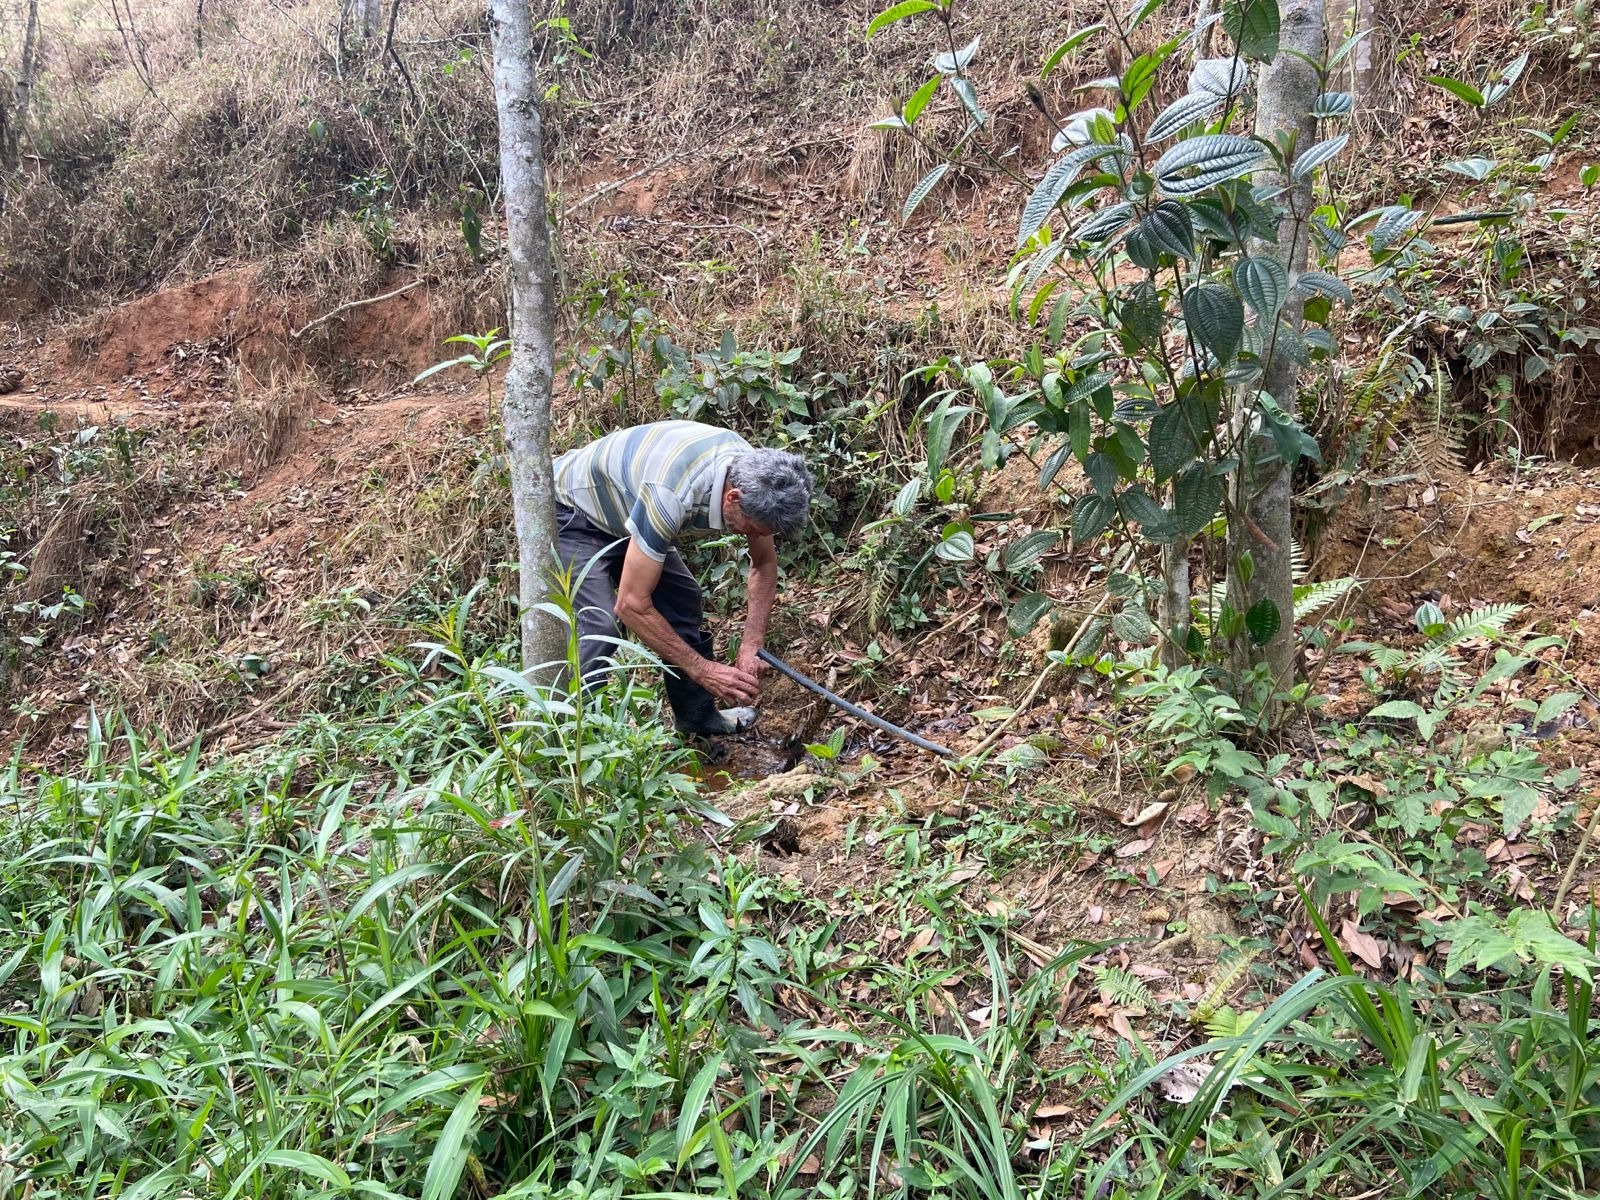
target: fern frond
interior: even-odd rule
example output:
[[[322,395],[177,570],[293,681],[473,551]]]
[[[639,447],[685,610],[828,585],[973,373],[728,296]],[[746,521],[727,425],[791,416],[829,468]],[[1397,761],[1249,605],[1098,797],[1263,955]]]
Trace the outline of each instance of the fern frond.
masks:
[[[1401,669],[1409,657],[1405,652],[1392,647],[1382,646],[1376,646],[1369,652],[1374,664],[1383,671],[1391,672]]]
[[[1096,985],[1106,998],[1107,1003],[1116,1006],[1154,1008],[1153,998],[1146,985],[1129,971],[1117,966],[1106,965],[1095,968]]]
[[[1512,603],[1502,603],[1483,607],[1467,613],[1450,622],[1445,628],[1430,639],[1430,646],[1448,648],[1477,637],[1492,638],[1501,633],[1507,625],[1525,609],[1524,605]]]
[[[1296,585],[1293,590],[1295,622],[1304,622],[1343,598],[1360,585],[1360,579],[1346,576],[1307,585]]]
[[[1206,991],[1194,1009],[1193,1019],[1197,1022],[1208,1022],[1219,1010],[1223,1001],[1247,971],[1257,956],[1257,951],[1248,950],[1225,962],[1218,962],[1216,973]]]
[[[1292,583],[1297,585],[1302,583],[1309,568],[1302,544],[1297,539],[1292,539],[1290,545],[1290,552],[1291,574]]]
[[[1238,1012],[1230,1007],[1222,1007],[1203,1023],[1209,1038],[1220,1039],[1239,1037],[1246,1033],[1260,1015],[1256,1012]]]

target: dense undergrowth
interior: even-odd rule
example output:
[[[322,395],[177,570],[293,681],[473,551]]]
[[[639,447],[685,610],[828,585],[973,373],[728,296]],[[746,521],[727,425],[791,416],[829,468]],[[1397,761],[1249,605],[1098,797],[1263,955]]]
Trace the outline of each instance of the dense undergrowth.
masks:
[[[577,703],[532,689],[494,641],[504,627],[503,465],[486,437],[463,437],[420,463],[409,491],[369,463],[368,578],[296,601],[306,671],[277,700],[292,726],[253,751],[219,751],[199,734],[219,702],[255,701],[275,667],[248,639],[267,581],[224,549],[176,566],[138,659],[144,680],[186,672],[193,694],[126,714],[97,703],[80,763],[15,751],[0,791],[0,1198],[737,1197],[1588,1196],[1600,1186],[1600,1049],[1592,989],[1597,935],[1580,769],[1551,752],[1592,694],[1573,674],[1562,622],[1516,605],[1423,599],[1403,635],[1349,615],[1356,579],[1302,581],[1294,596],[1302,679],[1277,737],[1207,658],[1173,670],[1155,661],[1155,559],[1109,542],[1079,557],[1108,599],[1030,649],[1015,635],[972,670],[984,692],[1049,671],[1089,705],[1087,751],[1040,733],[941,776],[926,807],[833,737],[809,748],[829,786],[884,783],[883,804],[850,817],[841,854],[852,870],[802,887],[766,849],[776,813],[729,819],[661,727],[658,697],[633,670]],[[926,109],[931,150],[838,131],[920,83],[918,40],[886,33],[864,83],[849,38],[819,39],[836,5],[569,4],[543,29],[557,164],[580,178],[585,144],[702,138],[728,92],[787,111],[796,78],[832,81],[806,102],[856,222],[751,265],[568,236],[570,436],[666,414],[719,421],[808,454],[826,485],[812,530],[788,553],[795,580],[832,594],[833,636],[861,645],[846,682],[887,708],[912,692],[892,657],[978,604],[1020,635],[1058,584],[1065,515],[1051,498],[986,503],[1032,367],[992,296],[965,327],[936,281],[889,313],[874,204],[898,195],[960,137],[960,104]],[[494,188],[482,25],[470,4],[407,8],[395,63],[294,19],[305,7],[212,4],[163,8],[139,69],[101,70],[124,43],[106,28],[53,50],[26,170],[10,186],[0,237],[8,281],[70,310],[205,270],[217,255],[272,259],[265,277],[310,314],[420,265],[482,299],[495,236],[480,220]],[[1508,207],[1481,232],[1368,280],[1339,337],[1386,331],[1356,371],[1336,374],[1306,410],[1327,469],[1306,483],[1313,506],[1425,483],[1475,457],[1524,462],[1568,443],[1593,366],[1591,317],[1572,301],[1595,278],[1593,213],[1548,213],[1529,188],[1589,133],[1559,97],[1535,132],[1482,123],[1450,144],[1471,202]],[[121,427],[44,431],[7,455],[6,699],[30,721],[33,684],[143,575],[87,586],[138,547],[161,507],[254,476],[307,416],[291,405],[249,413],[190,442]],[[1160,872],[1112,834],[1165,819],[1184,787],[1198,823],[1218,822],[1207,897],[1243,918],[1195,994],[1158,992],[1121,935],[1044,943],[1007,874],[1050,864],[1159,899]],[[962,10],[987,37],[977,69],[1046,50],[1058,5],[993,5]],[[737,204],[754,141],[677,180],[683,204]],[[1083,782],[1108,766],[1156,799],[1105,830]],[[998,144],[1024,141],[1030,102],[1002,69],[982,78]],[[953,273],[995,271],[971,232],[946,218],[927,231]],[[356,655],[377,611],[396,638],[430,620],[427,640],[402,653]],[[1344,220],[1379,182],[1438,196],[1437,182],[1364,178],[1365,158],[1344,169]],[[721,607],[738,605],[738,561],[720,545],[699,559]],[[1519,863],[1565,861],[1559,886],[1537,892]],[[957,163],[958,200],[924,211],[960,215],[978,183]],[[1162,911],[1152,930],[1184,936],[1184,916]],[[1217,609],[1198,579],[1195,620]],[[266,42],[272,69],[244,70]]]
[[[889,961],[851,924],[851,894],[809,900],[766,871],[756,845],[769,821],[730,822],[707,805],[652,717],[656,698],[627,673],[580,708],[553,699],[464,642],[471,615],[463,601],[406,657],[360,717],[310,719],[263,752],[206,763],[198,745],[163,747],[116,720],[95,724],[84,763],[67,774],[41,776],[16,759],[3,778],[1,1018],[0,1193],[33,1197],[875,1195],[1014,1197],[1063,1194],[1315,1196],[1331,1185],[1435,1197],[1590,1195],[1600,1154],[1600,1055],[1592,1026],[1591,955],[1532,911],[1452,956],[1448,971],[1384,985],[1357,975],[1324,925],[1333,974],[1250,982],[1246,955],[1185,1013],[1202,1038],[1169,1059],[1135,1038],[1107,1052],[1055,1014],[1074,978],[1137,1005],[1143,984],[1117,969],[1114,945],[1076,942],[1042,961],[1019,953],[1006,915],[978,916],[937,872],[902,900],[910,919],[938,930],[946,951],[925,963]]]

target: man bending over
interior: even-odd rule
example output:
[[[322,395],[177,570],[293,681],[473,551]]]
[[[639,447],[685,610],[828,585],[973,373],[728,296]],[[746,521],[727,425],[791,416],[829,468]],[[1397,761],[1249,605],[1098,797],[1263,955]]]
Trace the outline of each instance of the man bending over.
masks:
[[[754,447],[730,431],[688,421],[664,421],[618,431],[558,458],[554,464],[560,556],[575,576],[589,568],[575,596],[582,672],[589,679],[599,658],[609,655],[619,620],[666,664],[665,689],[680,732],[693,737],[736,733],[754,723],[759,651],[763,646],[776,590],[775,535],[791,535],[806,523],[814,480],[799,455]],[[729,665],[715,659],[710,635],[703,627],[702,592],[674,546],[681,539],[701,532],[727,530],[746,536],[749,544],[748,609],[736,663]]]

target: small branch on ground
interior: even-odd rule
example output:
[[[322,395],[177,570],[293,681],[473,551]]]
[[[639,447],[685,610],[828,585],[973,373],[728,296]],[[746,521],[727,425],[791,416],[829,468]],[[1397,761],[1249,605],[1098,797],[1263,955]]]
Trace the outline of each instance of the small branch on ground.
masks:
[[[397,297],[418,287],[428,281],[426,277],[422,277],[390,292],[376,296],[344,303],[324,315],[313,320],[299,329],[290,331],[289,336],[292,340],[297,340],[310,330],[348,311],[382,302]]]
[[[1600,823],[1600,798],[1596,798],[1593,812],[1576,849],[1565,870],[1550,910],[1551,918],[1559,928],[1562,923],[1561,910],[1567,895],[1575,878],[1580,862],[1584,857]]]

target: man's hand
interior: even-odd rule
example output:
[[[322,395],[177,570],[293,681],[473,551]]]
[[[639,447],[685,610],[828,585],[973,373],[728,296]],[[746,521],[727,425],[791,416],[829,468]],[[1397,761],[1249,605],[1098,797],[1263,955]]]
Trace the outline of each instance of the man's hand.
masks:
[[[759,699],[759,686],[755,673],[740,666],[730,666],[710,660],[703,660],[694,679],[720,700],[729,704],[754,705]]]
[[[758,648],[748,648],[742,645],[736,659],[735,665],[738,670],[743,671],[758,679],[766,665],[758,656]]]

